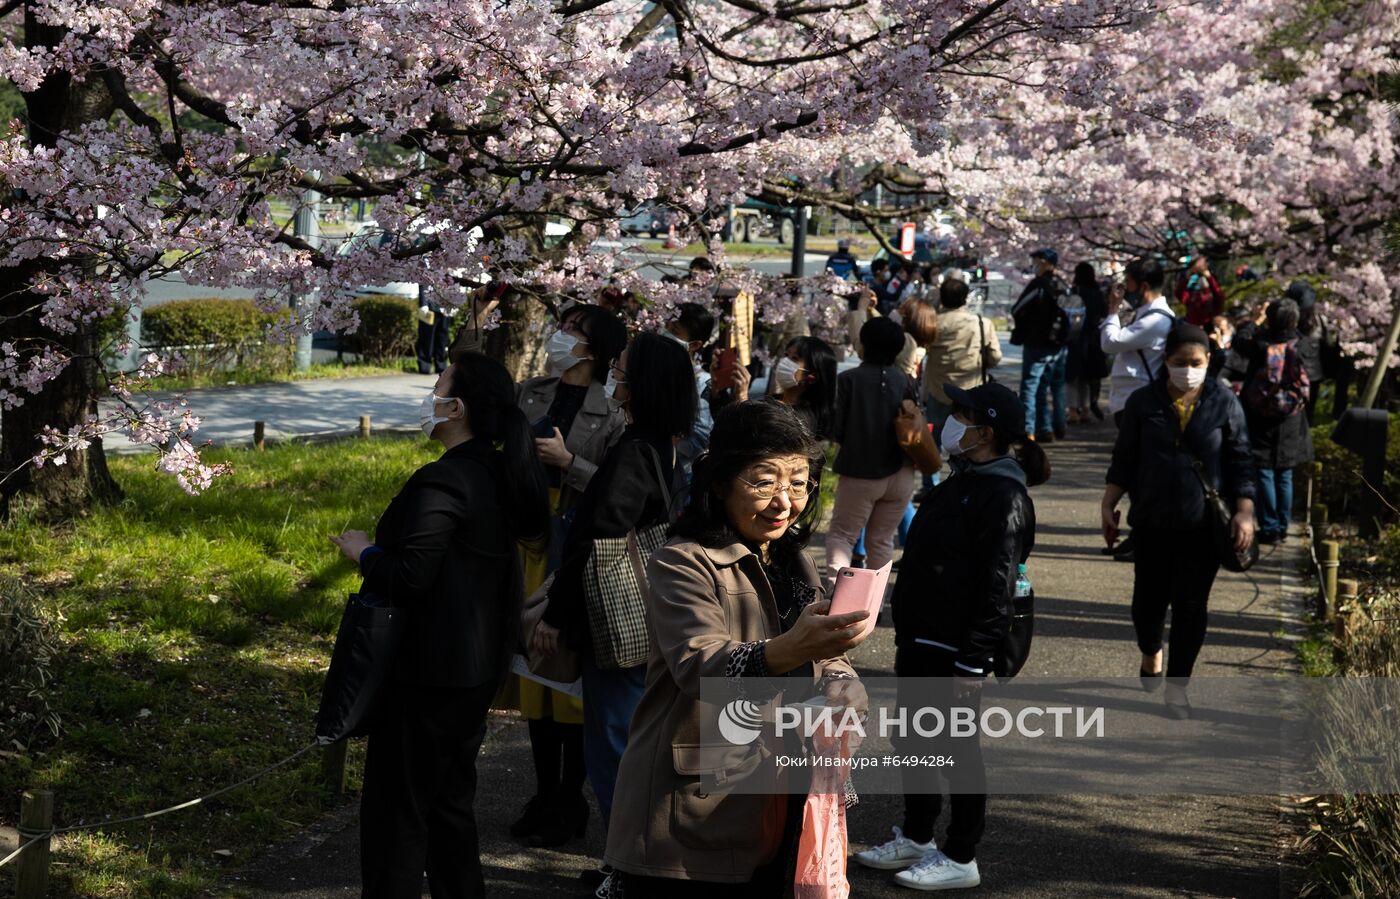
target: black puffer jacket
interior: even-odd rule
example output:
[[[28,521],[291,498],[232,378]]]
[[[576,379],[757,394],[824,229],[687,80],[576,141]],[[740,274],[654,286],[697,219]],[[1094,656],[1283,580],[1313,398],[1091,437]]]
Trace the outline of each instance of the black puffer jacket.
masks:
[[[954,457],[954,475],[936,487],[922,503],[908,533],[901,569],[891,602],[898,646],[927,645],[953,653],[956,671],[974,677],[991,673],[995,654],[1001,648],[1008,633],[1018,565],[1025,562],[1035,543],[1035,510],[1027,490],[1024,472],[1012,457],[1007,456],[982,464],[971,464]]]
[[[1132,500],[1128,522],[1169,529],[1186,530],[1202,527],[1208,523],[1204,491],[1192,465],[1199,458],[1206,480],[1229,499],[1255,497],[1256,476],[1243,409],[1234,394],[1216,381],[1207,380],[1184,434],[1164,376],[1132,394],[1123,412],[1106,482],[1125,488]]]

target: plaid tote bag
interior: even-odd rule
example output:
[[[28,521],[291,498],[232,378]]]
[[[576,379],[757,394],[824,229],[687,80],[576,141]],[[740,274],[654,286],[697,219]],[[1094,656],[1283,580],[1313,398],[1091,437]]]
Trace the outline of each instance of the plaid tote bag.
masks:
[[[662,489],[668,514],[666,519],[652,526],[634,529],[621,538],[595,538],[583,574],[585,601],[592,637],[595,664],[601,669],[618,669],[644,664],[651,646],[646,626],[647,587],[644,568],[651,557],[665,542],[670,523],[671,494],[657,454],[648,447],[651,452],[655,472]]]

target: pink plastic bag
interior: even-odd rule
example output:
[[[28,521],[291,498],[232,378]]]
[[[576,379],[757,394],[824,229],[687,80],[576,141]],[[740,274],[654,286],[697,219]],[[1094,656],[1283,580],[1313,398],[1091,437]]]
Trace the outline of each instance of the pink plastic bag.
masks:
[[[848,844],[845,799],[845,786],[850,770],[847,764],[817,764],[812,768],[812,783],[804,806],[802,830],[798,850],[793,899],[848,899],[850,890],[846,875]],[[860,744],[853,735],[847,734],[838,739],[819,734],[814,740],[814,761],[848,762]]]

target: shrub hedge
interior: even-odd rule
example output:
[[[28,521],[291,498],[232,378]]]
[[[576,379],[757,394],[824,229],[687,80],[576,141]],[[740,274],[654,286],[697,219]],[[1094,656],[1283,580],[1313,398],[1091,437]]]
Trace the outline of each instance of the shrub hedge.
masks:
[[[259,309],[251,300],[214,298],[196,298],[169,302],[144,310],[142,319],[143,339],[147,346],[177,348],[189,367],[199,371],[235,368],[253,370],[283,371],[291,369],[294,353],[292,341],[274,343],[267,340],[268,329],[291,313],[272,314]]]
[[[363,361],[379,364],[389,363],[413,354],[417,334],[416,303],[407,298],[388,295],[372,294],[356,298],[352,305],[359,318],[360,324],[356,332],[343,335],[342,345],[345,350],[361,355]]]

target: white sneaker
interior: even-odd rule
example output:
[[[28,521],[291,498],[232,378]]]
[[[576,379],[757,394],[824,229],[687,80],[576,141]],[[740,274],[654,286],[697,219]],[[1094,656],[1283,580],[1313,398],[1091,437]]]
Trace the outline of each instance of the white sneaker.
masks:
[[[856,854],[854,859],[864,866],[880,870],[893,870],[902,869],[922,859],[931,852],[936,852],[936,843],[932,840],[926,843],[918,843],[904,836],[900,827],[893,827],[894,839]]]
[[[933,849],[918,864],[897,874],[895,880],[899,885],[922,891],[934,891],[970,888],[980,885],[980,874],[975,859],[968,863],[958,863],[948,858],[940,851]]]

